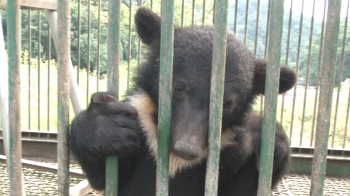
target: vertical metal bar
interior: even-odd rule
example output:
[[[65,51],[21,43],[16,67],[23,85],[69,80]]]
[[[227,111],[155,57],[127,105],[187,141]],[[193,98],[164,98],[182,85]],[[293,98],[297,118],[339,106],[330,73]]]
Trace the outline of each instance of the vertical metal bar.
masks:
[[[307,60],[308,58],[307,65],[306,76],[304,92],[303,109],[302,113],[301,128],[301,134],[300,139],[302,136],[302,135],[304,128],[304,121],[306,109],[307,96],[309,79],[309,74],[311,63],[311,57],[312,43],[313,31],[314,17],[316,0],[314,0],[313,3],[313,8],[311,21],[310,28],[309,40],[308,53]],[[300,146],[302,145],[301,138],[300,140]]]
[[[238,11],[238,0],[236,0],[235,3],[235,7],[234,22],[234,29],[233,30],[236,35],[237,31],[236,33],[237,24],[237,17],[238,13],[237,15]]]
[[[141,49],[142,51],[141,43],[141,39],[138,39],[138,68],[140,66],[141,62],[141,56],[142,52]],[[138,6],[142,6],[142,1],[139,1],[138,4]]]
[[[311,195],[316,196],[323,195],[323,188],[325,177],[326,166],[327,160],[327,151],[328,137],[330,125],[330,121],[331,109],[333,93],[333,85],[335,69],[339,28],[340,18],[341,4],[341,0],[329,0],[328,3],[327,22],[326,24],[325,35],[322,60],[321,64],[320,91],[319,100],[317,121],[316,132],[316,139],[315,144],[314,157],[312,166],[312,170]]]
[[[276,121],[277,101],[278,91],[279,77],[280,63],[281,43],[283,22],[284,21],[280,19],[283,18],[284,6],[283,0],[278,0],[274,1],[270,1],[270,7],[269,31],[270,33],[268,37],[268,63],[266,72],[265,95],[266,99],[264,111],[263,127],[261,143],[260,165],[259,174],[259,179],[258,196],[264,196],[271,195],[271,181],[273,164],[274,148],[275,143]]]
[[[212,10],[213,8],[212,22],[213,25],[214,23],[215,9],[216,0],[214,0]]]
[[[86,101],[86,105],[88,105],[89,99],[88,100],[89,95],[90,77],[90,71],[91,47],[91,0],[89,0],[87,1],[88,5],[88,19],[87,26],[88,24],[87,35],[87,57],[86,80],[86,97],[87,97]]]
[[[120,24],[121,4],[120,0],[109,1],[108,12],[108,49],[107,72],[107,88],[108,92],[112,93],[117,98],[119,98],[119,73],[120,53],[119,48],[120,50]],[[107,158],[106,169],[106,187],[105,192],[107,196],[116,196],[118,193],[118,172],[117,174],[118,166],[118,159],[115,155]]]
[[[186,1],[182,0],[181,13],[181,27],[183,27],[184,23],[184,12],[185,2]]]
[[[132,51],[132,42],[131,44],[132,40],[131,38],[132,30],[132,0],[129,0],[129,26],[128,30],[129,35],[128,42],[128,59],[127,76],[127,91],[129,90],[130,80],[130,70],[132,54],[131,55]]]
[[[343,137],[343,141],[342,148],[345,149],[347,140],[348,126],[349,117],[350,109],[350,86],[349,88],[348,91],[349,89],[348,99],[347,110],[345,123],[345,127]],[[344,156],[344,152],[343,150],[343,154]]]
[[[221,129],[222,125],[222,110],[224,89],[226,58],[227,30],[228,1],[229,0],[223,0],[221,1],[217,1],[215,5],[214,28],[215,29],[213,37],[213,57],[212,64],[211,83],[210,98],[209,119],[208,148],[208,152],[206,174],[205,196],[217,195],[219,166],[220,150]]]
[[[244,35],[244,44],[246,44],[247,38],[247,32],[248,24],[247,26],[248,21],[249,7],[249,0],[246,0],[246,8],[245,13],[246,11],[245,16],[245,20]]]
[[[58,144],[57,148],[58,160],[58,194],[63,196],[69,194],[69,107],[70,77],[70,18],[70,1],[62,0],[58,0],[58,7],[57,11],[58,15],[57,21],[58,39],[57,45],[59,50],[57,50],[58,64]]]
[[[98,25],[97,42],[97,57],[96,80],[96,91],[100,90],[99,89],[100,72],[100,49],[101,33],[101,0],[98,0]]]
[[[28,35],[29,39],[28,44],[28,79],[28,128],[30,131],[31,127],[31,109],[30,105],[31,101],[31,66],[31,58],[32,50],[31,52],[32,46],[31,41],[31,10],[28,10]]]
[[[268,42],[270,22],[271,3],[271,1],[269,1],[268,6],[267,19],[266,28],[266,32],[265,39],[266,37],[265,44],[264,56],[265,58],[267,57],[268,47]],[[264,108],[264,97],[262,96],[259,97],[261,98],[260,105],[260,115],[262,116],[264,111],[263,106]]]
[[[171,123],[171,109],[172,91],[173,55],[173,49],[174,27],[174,0],[161,1],[161,16],[162,20],[161,23],[160,64],[159,89],[159,103],[158,114],[159,118],[158,129],[158,144],[157,175],[156,186],[157,184],[156,194],[157,196],[168,195],[169,183],[168,185],[169,177],[169,146]]]
[[[257,9],[256,20],[255,33],[254,48],[254,55],[258,54],[257,53],[257,48],[258,38],[259,26],[260,10],[260,0],[258,0],[257,3]]]
[[[192,26],[194,26],[195,20],[195,0],[192,0],[192,21],[191,22]]]
[[[51,79],[50,75],[51,59],[51,41],[52,43],[51,36],[51,30],[49,26],[48,29],[48,52],[47,56],[48,66],[48,72],[47,74],[48,84],[50,84],[50,79]],[[48,85],[47,94],[47,129],[49,132],[50,128],[50,96],[50,85]]]
[[[77,57],[78,60],[77,65],[77,84],[79,84],[80,69],[81,63],[81,51],[80,53],[81,45],[81,41],[80,43],[81,37],[81,0],[78,0],[78,32],[77,49],[77,54],[78,52]]]
[[[345,62],[345,55],[346,39],[348,23],[349,5],[349,3],[350,1],[348,1],[347,7],[345,20],[344,23],[343,38],[340,65],[340,69],[339,73],[337,94],[335,110],[334,116],[333,127],[332,140],[331,147],[334,148],[335,136],[336,132],[337,118],[338,114],[339,102],[341,86],[342,78],[343,74],[343,70]],[[345,136],[344,138],[346,138]]]
[[[324,31],[326,12],[327,4],[327,0],[325,0],[324,3],[324,8],[322,24],[320,41],[319,56],[318,64],[317,71],[318,69],[316,84],[315,97],[314,106],[313,117],[312,126],[311,130],[312,130],[310,142],[310,147],[313,145],[314,137],[315,126],[317,105],[318,101],[319,81],[320,75],[321,63],[323,44]]]
[[[203,4],[202,15],[202,26],[204,26],[205,20],[205,12],[206,4],[206,0],[203,0]]]
[[[9,112],[9,153],[7,156],[9,165],[8,166],[8,170],[10,181],[10,195],[16,196],[23,194],[22,174],[21,155],[22,148],[21,141],[21,130],[20,107],[20,81],[21,49],[21,16],[19,0],[7,0],[7,4],[8,44],[8,73],[9,95],[9,106],[8,104]]]
[[[73,108],[75,114],[77,114],[83,110],[83,108],[81,98],[82,97],[78,86],[77,81],[74,75],[74,69],[71,61],[69,61],[70,77],[70,96]],[[57,31],[58,26],[57,22],[58,20],[57,11],[48,10],[46,11],[48,20],[51,30],[53,41],[57,52],[63,48],[59,48],[59,42],[58,29]]]
[[[285,65],[288,66],[289,60],[288,62],[289,58],[289,54],[290,40],[291,30],[292,14],[293,13],[292,9],[293,5],[293,1],[291,1],[290,6],[289,14],[288,29],[287,37],[286,52]],[[282,98],[281,115],[280,122],[283,123],[284,106],[285,97],[284,94]],[[289,141],[291,144],[291,139]]]
[[[4,151],[6,156],[9,156],[9,141],[10,143],[9,134],[9,87],[8,62],[7,55],[5,47],[5,43],[4,34],[0,33],[0,52],[1,70],[2,70],[0,78],[0,108],[1,124],[3,141],[4,147]],[[3,31],[2,16],[2,11],[0,11],[0,32],[4,32]],[[10,165],[9,159],[6,159],[6,162],[7,166],[11,166]]]
[[[37,68],[38,72],[37,84],[38,92],[37,90],[38,96],[38,130],[41,130],[40,122],[41,118],[40,112],[41,108],[40,105],[41,105],[40,101],[41,102],[40,86],[41,80],[40,82],[41,76],[41,69],[40,71],[41,65],[41,15],[40,10],[37,11],[38,17],[37,15],[38,25],[38,58],[38,64]]]
[[[299,71],[300,53],[301,38],[303,21],[303,20],[304,0],[302,0],[302,7],[300,15],[299,28],[298,46],[296,61],[296,70],[295,68],[296,74],[297,79],[298,77]],[[296,94],[297,89],[297,85],[295,85],[294,88],[293,98],[292,109],[291,121],[290,130],[290,138],[292,138],[293,134],[294,116],[295,112]],[[301,143],[302,139],[300,138],[299,139],[299,145],[301,145]],[[300,132],[299,136],[301,137],[302,135],[302,130],[300,130]]]

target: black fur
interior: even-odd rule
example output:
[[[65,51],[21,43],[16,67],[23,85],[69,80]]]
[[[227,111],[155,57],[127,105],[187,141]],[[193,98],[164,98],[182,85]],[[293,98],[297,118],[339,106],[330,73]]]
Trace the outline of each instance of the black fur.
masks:
[[[157,139],[151,137],[150,133],[155,131],[146,124],[156,125],[159,89],[160,18],[151,11],[145,8],[140,8],[137,12],[135,18],[138,33],[142,41],[149,46],[147,60],[141,67],[135,80],[136,86],[135,90],[129,94],[125,102],[119,102],[106,93],[100,92],[93,95],[88,109],[77,115],[72,123],[71,136],[71,150],[76,157],[92,186],[98,190],[103,190],[105,185],[105,157],[111,155],[119,155],[119,195],[155,195],[156,169],[154,150],[151,144]],[[173,73],[172,124],[170,148],[171,154],[176,159],[187,161],[190,165],[179,168],[170,179],[170,195],[176,196],[180,195],[189,196],[204,195],[208,122],[212,52],[213,27],[175,27],[174,36],[174,54]],[[218,195],[256,195],[259,171],[258,172],[262,123],[262,118],[251,113],[251,106],[256,96],[263,94],[265,89],[266,62],[261,59],[257,59],[230,33],[227,40],[226,70],[222,128],[222,148],[220,156],[219,183]],[[290,151],[287,138],[281,125],[276,125],[276,135],[272,187],[274,187],[284,174],[288,166]],[[280,84],[279,93],[283,93],[293,87],[296,79],[293,71],[286,67],[282,67],[280,73]],[[145,102],[142,106],[135,104],[139,97],[148,98],[151,103]]]

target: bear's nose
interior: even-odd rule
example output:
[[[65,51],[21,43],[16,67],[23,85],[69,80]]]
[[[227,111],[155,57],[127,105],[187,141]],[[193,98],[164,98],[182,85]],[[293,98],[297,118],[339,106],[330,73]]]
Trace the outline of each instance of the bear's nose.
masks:
[[[204,152],[205,151],[201,148],[192,144],[186,143],[188,142],[181,141],[177,141],[173,147],[173,153],[174,153],[179,156],[187,160],[191,160],[202,157]]]

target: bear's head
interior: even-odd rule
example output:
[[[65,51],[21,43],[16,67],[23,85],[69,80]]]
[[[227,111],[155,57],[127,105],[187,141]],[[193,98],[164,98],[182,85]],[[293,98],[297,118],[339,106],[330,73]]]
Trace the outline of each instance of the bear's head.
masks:
[[[206,156],[209,110],[211,68],[213,47],[213,33],[214,29],[211,27],[188,27],[182,28],[175,25],[174,32],[173,88],[172,101],[172,123],[170,148],[171,152],[171,157],[179,157],[183,161],[190,164],[202,159]],[[229,33],[227,37],[227,47],[225,81],[222,128],[222,145],[229,145],[232,138],[228,138],[223,135],[233,135],[234,127],[243,126],[247,117],[251,111],[251,106],[255,98],[259,95],[263,95],[265,87],[266,63],[263,59],[257,59],[236,39],[234,35]],[[143,123],[149,135],[152,139],[149,143],[154,152],[156,149],[156,135],[157,114],[159,90],[159,74],[160,41],[161,21],[160,17],[147,8],[139,8],[135,16],[137,31],[142,42],[148,46],[148,53],[146,62],[140,67],[136,81],[136,86],[148,95],[151,103],[155,105],[152,111],[154,125],[150,126],[152,130],[147,130],[146,122]],[[279,94],[291,89],[294,84],[296,79],[293,69],[282,67],[280,73],[280,81]],[[227,134],[225,132],[231,132]]]

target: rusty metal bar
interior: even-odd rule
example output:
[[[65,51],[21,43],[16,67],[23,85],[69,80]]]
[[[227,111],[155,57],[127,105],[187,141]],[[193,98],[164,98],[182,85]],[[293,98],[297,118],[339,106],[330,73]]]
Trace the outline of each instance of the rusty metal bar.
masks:
[[[269,28],[268,45],[268,49],[267,53],[268,57],[268,63],[266,72],[265,93],[266,100],[265,102],[264,109],[263,128],[261,142],[260,164],[259,175],[259,179],[258,196],[264,196],[271,195],[271,186],[275,139],[276,126],[276,122],[277,102],[279,78],[280,62],[281,45],[282,39],[282,34],[283,20],[282,20],[284,12],[284,5],[283,0],[277,0],[275,1],[270,1],[270,7],[269,5],[270,12],[269,23],[268,30]]]
[[[320,89],[316,133],[314,156],[312,167],[311,195],[316,196],[323,195],[324,184],[327,159],[327,153],[328,137],[330,125],[330,121],[331,109],[333,94],[333,85],[335,69],[337,54],[337,48],[339,32],[340,15],[341,5],[341,0],[329,0],[328,5],[327,20],[325,32],[324,46],[322,50],[323,55],[321,60]]]

